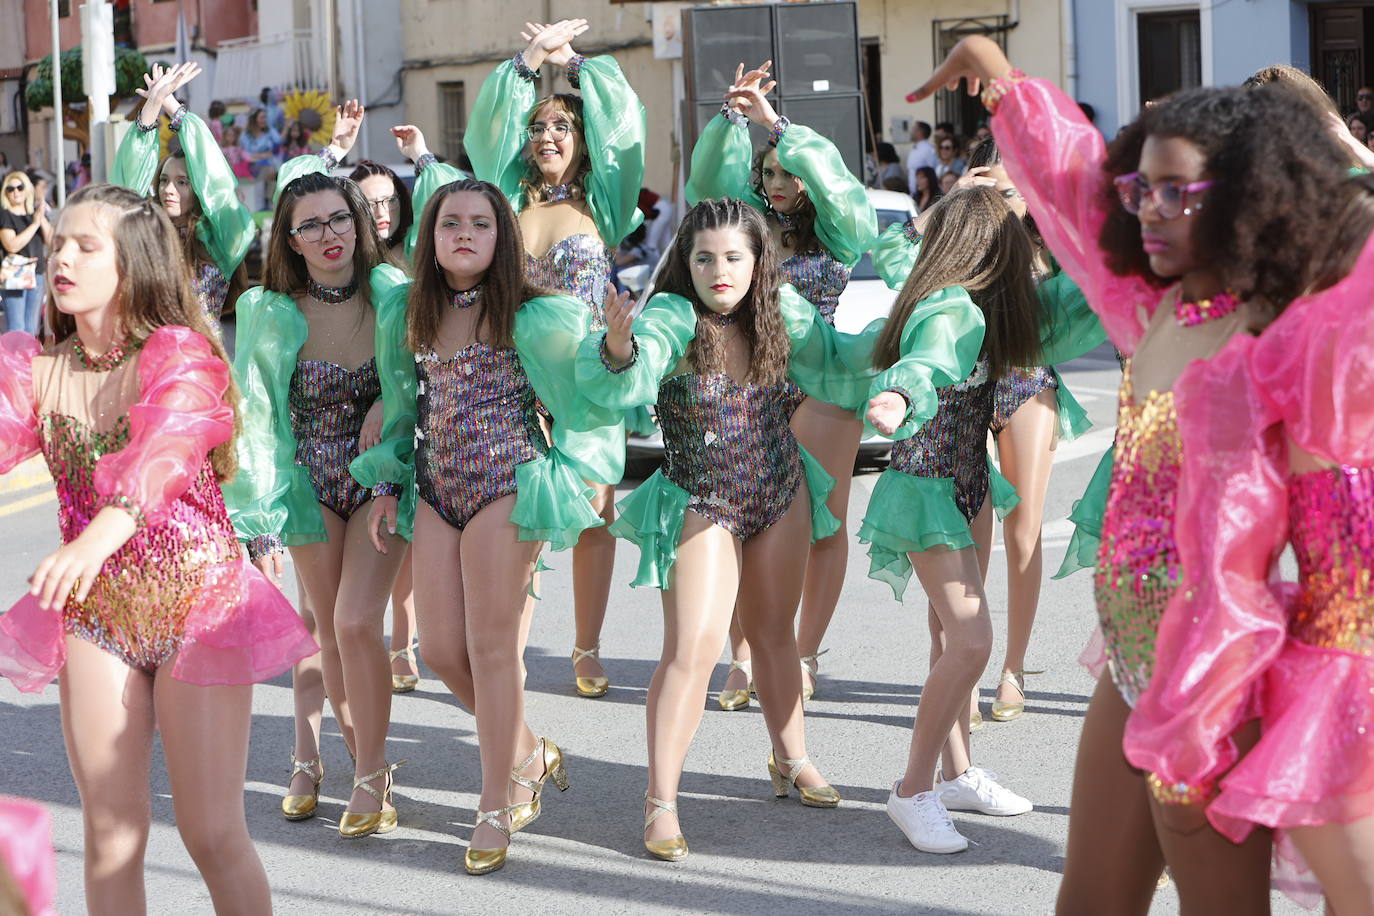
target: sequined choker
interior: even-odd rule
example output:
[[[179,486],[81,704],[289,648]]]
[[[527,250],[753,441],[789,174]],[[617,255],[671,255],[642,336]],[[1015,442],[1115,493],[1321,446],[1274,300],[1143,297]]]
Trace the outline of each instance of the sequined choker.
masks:
[[[788,214],[780,212],[773,207],[770,200],[768,204],[768,212],[770,216],[776,220],[781,228],[785,231],[789,231],[795,229],[797,224],[797,217],[793,214]]]
[[[451,303],[453,308],[458,309],[466,309],[472,307],[478,300],[481,290],[481,286],[479,285],[470,289],[462,291],[455,292]]]
[[[1214,297],[1195,301],[1184,301],[1181,295],[1174,307],[1175,318],[1179,326],[1187,328],[1218,319],[1232,313],[1241,306],[1241,300],[1232,291],[1227,290]]]
[[[737,309],[729,313],[723,314],[708,311],[701,316],[718,327],[729,327],[735,325],[739,319],[739,310]]]
[[[558,202],[573,199],[577,188],[576,182],[569,182],[556,185],[546,185],[541,188],[540,194],[542,202]]]
[[[86,350],[79,336],[74,338],[73,351],[83,368],[97,372],[108,372],[118,367],[140,351],[145,343],[145,339],[136,339],[126,338],[113,346],[103,354],[93,358]]]
[[[355,281],[341,287],[327,287],[316,282],[313,278],[307,277],[306,290],[307,294],[321,303],[330,304],[337,304],[347,301],[357,294],[360,285]]]

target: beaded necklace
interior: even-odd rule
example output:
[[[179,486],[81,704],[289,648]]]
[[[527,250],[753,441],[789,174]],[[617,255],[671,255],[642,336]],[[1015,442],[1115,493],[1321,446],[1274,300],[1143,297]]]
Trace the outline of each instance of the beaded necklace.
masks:
[[[739,310],[737,309],[729,313],[724,314],[708,311],[701,316],[716,326],[724,328],[735,325],[739,319]]]
[[[89,354],[79,336],[76,336],[73,343],[73,352],[84,369],[97,372],[109,372],[121,365],[140,351],[145,343],[144,339],[127,338],[117,343],[104,353],[94,357]]]
[[[558,202],[572,199],[576,196],[577,186],[575,182],[569,182],[556,185],[544,185],[540,190],[540,197],[543,202]]]
[[[307,275],[306,294],[324,304],[338,304],[347,301],[357,294],[359,286],[356,280],[342,287],[328,287],[318,283],[312,278]]]
[[[454,309],[465,309],[470,308],[475,305],[479,297],[481,290],[480,284],[470,289],[455,292],[451,304]]]
[[[1181,295],[1174,305],[1174,312],[1176,321],[1180,327],[1188,328],[1218,319],[1234,312],[1242,304],[1240,298],[1227,289],[1215,297],[1193,301],[1184,301]]]

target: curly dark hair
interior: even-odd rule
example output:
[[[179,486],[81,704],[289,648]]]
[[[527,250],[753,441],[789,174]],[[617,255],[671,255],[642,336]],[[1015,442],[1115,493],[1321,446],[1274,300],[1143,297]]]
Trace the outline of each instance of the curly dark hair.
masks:
[[[1193,230],[1193,246],[1209,258],[1226,287],[1251,303],[1261,327],[1278,315],[1292,300],[1315,287],[1319,256],[1330,247],[1332,227],[1349,194],[1348,158],[1312,107],[1287,89],[1200,88],[1180,92],[1146,109],[1109,144],[1100,193],[1107,216],[1098,238],[1110,269],[1119,276],[1137,275],[1160,287],[1174,279],[1154,275],[1142,246],[1140,220],[1121,208],[1112,179],[1137,170],[1146,137],[1180,138],[1196,146],[1205,156],[1204,175],[1215,183],[1201,194],[1199,215]]]
[[[797,207],[792,213],[788,214],[794,222],[792,227],[783,229],[781,242],[794,253],[799,254],[823,251],[824,247],[816,234],[815,227],[817,212],[808,190],[803,188]],[[765,202],[769,199],[763,187],[763,161],[772,147],[766,146],[755,155],[752,166],[751,177],[751,187]]]
[[[698,316],[710,315],[696,293],[688,263],[699,231],[734,228],[745,234],[756,259],[749,293],[736,308],[740,318],[738,325],[750,346],[751,360],[748,382],[760,385],[777,384],[786,378],[791,345],[778,303],[779,259],[775,243],[762,216],[752,207],[732,198],[702,200],[684,216],[673,243],[670,256],[652,290],[651,297],[660,293],[676,294],[691,301]],[[698,320],[694,337],[686,355],[694,371],[703,375],[724,373],[725,369],[725,329],[716,322]]]

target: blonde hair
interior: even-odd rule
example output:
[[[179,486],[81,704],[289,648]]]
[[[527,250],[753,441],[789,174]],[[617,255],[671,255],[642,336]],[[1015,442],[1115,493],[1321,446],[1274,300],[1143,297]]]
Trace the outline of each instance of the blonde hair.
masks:
[[[34,197],[35,193],[33,185],[27,174],[23,170],[13,169],[6,173],[0,188],[7,187],[13,178],[18,178],[24,187],[25,191],[24,204],[24,212],[31,215],[34,211],[35,205]],[[9,210],[8,196],[6,192],[3,202],[5,209]]]

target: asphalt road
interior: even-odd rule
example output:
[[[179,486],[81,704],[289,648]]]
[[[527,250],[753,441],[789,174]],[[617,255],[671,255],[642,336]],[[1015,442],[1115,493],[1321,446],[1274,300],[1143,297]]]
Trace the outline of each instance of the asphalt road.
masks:
[[[1035,812],[1008,820],[956,812],[955,823],[975,843],[962,855],[938,856],[916,853],[883,813],[889,786],[901,772],[928,651],[924,606],[918,583],[899,606],[884,585],[866,578],[867,558],[854,544],[847,584],[831,630],[818,693],[807,709],[810,754],[845,798],[838,810],[816,810],[773,798],[764,768],[769,742],[757,706],[730,714],[717,709],[712,695],[684,774],[680,804],[692,855],[677,865],[649,859],[641,847],[641,798],[645,785],[644,694],[662,642],[658,593],[628,588],[634,551],[623,543],[602,646],[613,689],[599,701],[575,696],[568,657],[573,638],[569,557],[552,556],[527,654],[529,722],[561,743],[567,755],[572,791],[548,793],[542,818],[516,838],[505,870],[477,879],[462,872],[462,856],[473,822],[480,781],[473,721],[428,673],[415,693],[395,699],[389,757],[410,761],[396,776],[401,828],[385,837],[343,841],[334,830],[350,789],[348,756],[330,717],[324,722],[327,775],[318,818],[291,824],[279,816],[292,733],[289,677],[257,687],[246,797],[249,822],[282,913],[533,913],[1042,914],[1051,912],[1062,866],[1074,752],[1092,682],[1076,662],[1093,623],[1089,576],[1045,582],[1028,668],[1047,670],[1028,684],[1028,713],[1011,724],[990,723],[974,735],[974,758],[1036,804]],[[80,803],[63,752],[55,687],[34,698],[0,681],[0,791],[42,800],[55,816],[61,913],[82,912]],[[1082,439],[1061,446],[1050,488],[1045,535],[1047,573],[1058,567],[1070,529],[1064,519],[1111,439],[1118,371],[1109,353],[1100,352],[1066,367],[1065,377],[1098,426]],[[12,476],[0,480],[0,594],[18,598],[27,575],[58,539],[50,486]],[[161,756],[153,760],[154,827],[147,859],[150,909],[158,913],[209,913],[209,899],[175,831]],[[989,591],[999,641],[981,687],[985,710],[992,696],[1005,633],[1005,554],[995,552]],[[876,476],[854,479],[850,530],[861,520]],[[1168,887],[1158,894],[1153,913],[1177,913],[1176,897]],[[1275,894],[1275,913],[1303,912]],[[726,672],[723,660],[712,682],[717,689]]]

